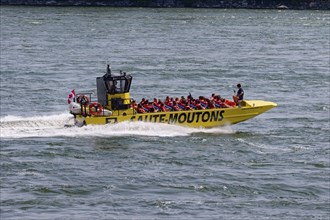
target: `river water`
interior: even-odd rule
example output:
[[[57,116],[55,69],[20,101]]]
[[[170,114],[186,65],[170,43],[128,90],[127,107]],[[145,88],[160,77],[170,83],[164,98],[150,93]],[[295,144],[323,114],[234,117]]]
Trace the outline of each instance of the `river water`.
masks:
[[[69,7],[17,7],[1,6],[1,116],[0,120],[1,138],[1,195],[0,219],[292,219],[330,219],[330,138],[329,134],[330,80],[330,17],[328,11],[228,10],[212,9],[168,9]],[[67,107],[67,97],[70,90],[96,92],[95,77],[104,75],[107,63],[111,63],[113,71],[124,70],[134,76],[130,94],[134,99],[188,95],[188,94],[209,96],[214,92],[230,98],[238,81],[243,85],[246,99],[258,99],[276,102],[278,107],[258,117],[236,125],[214,129],[188,128],[171,125],[140,123],[124,123],[105,126],[63,127],[73,122]]]

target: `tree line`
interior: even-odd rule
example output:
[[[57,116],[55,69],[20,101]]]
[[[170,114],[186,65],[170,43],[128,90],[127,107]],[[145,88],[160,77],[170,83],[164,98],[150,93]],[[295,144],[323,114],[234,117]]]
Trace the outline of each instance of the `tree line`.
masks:
[[[279,6],[283,5],[289,8],[296,9],[330,9],[330,0],[0,0],[0,4],[5,5],[52,5],[71,6],[75,5],[86,6],[101,6],[124,7],[174,7],[213,8],[276,8]]]

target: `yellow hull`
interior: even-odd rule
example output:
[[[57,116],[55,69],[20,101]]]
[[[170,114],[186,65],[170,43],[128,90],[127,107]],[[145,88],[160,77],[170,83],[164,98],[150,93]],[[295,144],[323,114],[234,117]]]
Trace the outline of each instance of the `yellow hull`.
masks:
[[[101,125],[124,122],[125,121],[141,121],[153,123],[161,123],[174,124],[191,127],[202,127],[209,128],[234,124],[247,120],[263,113],[277,106],[277,103],[258,100],[245,100],[241,103],[242,107],[228,108],[222,108],[199,110],[180,111],[147,113],[141,114],[133,113],[132,109],[125,111],[115,112],[110,116],[89,116],[75,115],[76,125]]]

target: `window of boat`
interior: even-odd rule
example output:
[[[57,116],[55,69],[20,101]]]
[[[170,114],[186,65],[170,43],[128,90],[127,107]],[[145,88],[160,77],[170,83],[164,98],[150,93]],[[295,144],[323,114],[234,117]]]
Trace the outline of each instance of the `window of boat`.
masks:
[[[122,79],[117,79],[119,80],[114,80],[108,81],[106,82],[108,90],[111,94],[122,93],[124,93],[129,92],[130,86],[130,81],[132,80]]]
[[[109,93],[114,94],[121,93],[125,93],[129,92],[132,79],[132,77],[130,76],[121,76],[119,77],[115,77],[109,80],[105,80],[106,87]]]
[[[125,84],[125,79],[120,79],[122,80],[117,80],[115,84],[116,88],[116,93],[124,93],[125,91],[125,86],[126,82]]]
[[[128,77],[124,80],[126,81],[125,86],[125,92],[129,92],[132,79],[132,77]]]
[[[114,81],[105,81],[106,86],[109,93],[114,94],[115,92],[115,87],[114,83],[115,85]]]

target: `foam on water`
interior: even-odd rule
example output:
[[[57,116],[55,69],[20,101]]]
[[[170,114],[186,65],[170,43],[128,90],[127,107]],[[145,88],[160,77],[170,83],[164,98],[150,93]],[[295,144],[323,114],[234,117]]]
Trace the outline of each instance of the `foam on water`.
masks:
[[[34,116],[30,117],[12,116],[7,116],[0,118],[0,137],[14,139],[18,138],[37,137],[61,137],[59,136],[68,137],[89,137],[93,136],[97,137],[120,136],[128,136],[130,135],[145,136],[172,137],[177,136],[188,136],[194,133],[203,133],[226,134],[236,133],[229,127],[219,127],[210,129],[200,128],[191,128],[174,125],[156,123],[134,122],[125,122],[116,124],[100,125],[92,125],[81,127],[67,127],[64,125],[73,125],[74,121],[72,116],[66,112],[62,114],[58,114],[47,116]]]

